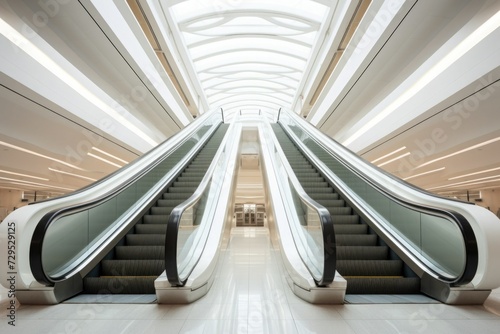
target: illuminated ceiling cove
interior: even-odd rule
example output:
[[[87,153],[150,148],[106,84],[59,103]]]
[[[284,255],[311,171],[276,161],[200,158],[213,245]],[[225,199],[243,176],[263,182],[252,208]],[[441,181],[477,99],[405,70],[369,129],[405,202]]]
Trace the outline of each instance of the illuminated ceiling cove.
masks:
[[[299,88],[305,72],[320,38],[322,29],[333,8],[314,1],[288,1],[284,0],[264,1],[212,1],[190,0],[168,6],[169,2],[161,2],[168,21],[175,21],[174,37],[177,32],[188,53],[209,107],[213,108],[221,106],[227,111],[272,109],[276,110],[280,107],[290,108],[297,97]]]

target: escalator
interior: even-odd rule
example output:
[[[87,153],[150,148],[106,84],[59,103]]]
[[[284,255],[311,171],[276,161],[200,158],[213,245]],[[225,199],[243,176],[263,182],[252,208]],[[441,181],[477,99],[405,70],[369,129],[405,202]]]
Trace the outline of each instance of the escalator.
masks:
[[[6,273],[14,270],[20,274],[16,282],[16,297],[22,304],[56,304],[80,294],[156,294],[159,303],[172,301],[166,276],[172,267],[181,269],[181,276],[193,274],[185,288],[172,291],[174,297],[199,298],[205,293],[217,259],[217,254],[226,224],[231,201],[230,196],[235,173],[237,146],[242,127],[224,123],[223,110],[219,108],[205,113],[179,132],[129,164],[102,179],[72,193],[22,207],[8,216],[9,225],[16,225],[16,242],[24,247],[9,270],[0,270],[0,282],[5,285]],[[0,224],[0,244],[7,243],[6,224]],[[0,260],[0,268],[7,268],[8,262]]]
[[[499,285],[500,265],[492,260],[490,254],[500,251],[496,238],[500,233],[499,219],[489,211],[472,203],[441,197],[407,183],[371,164],[320,131],[292,111],[280,109],[276,123],[262,125],[263,131],[271,134],[260,138],[267,157],[266,167],[269,186],[273,189],[270,203],[276,215],[274,219],[284,250],[285,263],[293,283],[294,293],[303,299],[316,303],[343,303],[345,294],[423,294],[447,304],[482,304],[491,291]]]
[[[229,124],[221,124],[212,136],[189,164],[147,212],[119,243],[83,281],[83,293],[88,294],[110,293],[129,294],[155,294],[154,281],[165,269],[165,235],[170,213],[178,205],[185,201],[193,194],[205,175],[228,129]],[[184,151],[180,150],[175,152],[173,158],[180,160]]]
[[[336,265],[337,270],[347,281],[347,289],[346,294],[416,294],[420,293],[420,278],[405,265],[373,231],[334,189],[289,138],[279,124],[272,124],[273,129],[285,155],[304,190],[310,197],[323,206],[329,211],[335,232],[336,254],[337,258]]]

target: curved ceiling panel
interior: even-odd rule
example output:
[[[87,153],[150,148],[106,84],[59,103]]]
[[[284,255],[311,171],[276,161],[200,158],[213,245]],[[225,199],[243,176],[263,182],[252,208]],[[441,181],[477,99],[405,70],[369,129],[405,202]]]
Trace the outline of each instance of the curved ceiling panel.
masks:
[[[195,71],[201,83],[204,94],[211,108],[221,107],[229,112],[249,108],[261,107],[275,110],[281,107],[290,108],[297,92],[313,48],[317,42],[320,29],[331,8],[314,1],[249,1],[241,0],[223,8],[209,1],[185,0],[168,7],[170,15],[174,20],[184,45],[192,60]]]

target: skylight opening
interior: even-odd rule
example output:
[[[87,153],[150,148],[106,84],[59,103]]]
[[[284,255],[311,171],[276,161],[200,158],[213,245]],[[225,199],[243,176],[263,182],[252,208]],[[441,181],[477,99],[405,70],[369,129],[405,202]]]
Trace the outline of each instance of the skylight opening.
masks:
[[[298,29],[305,29],[310,27],[310,25],[300,21],[286,18],[282,17],[273,17],[273,19],[289,26],[295,27]]]
[[[241,48],[249,48],[249,47],[273,51],[279,51],[285,53],[294,55],[301,58],[307,59],[310,52],[310,48],[306,46],[289,41],[281,40],[279,38],[257,37],[244,37],[246,38],[236,39],[233,38],[214,41],[208,44],[203,44],[190,49],[192,58],[196,60],[208,54],[219,52],[229,52],[237,50]]]
[[[212,25],[217,23],[218,22],[222,23],[224,20],[224,18],[222,17],[216,17],[212,18],[208,18],[203,20],[193,22],[189,24],[189,27],[192,28],[201,28],[208,25]]]
[[[259,80],[249,80],[241,79],[212,86],[208,89],[219,90],[227,90],[235,88],[244,87],[262,87],[277,90],[282,90],[293,89],[291,86],[271,81]]]
[[[169,7],[171,15],[181,34],[206,98],[211,108],[221,106],[220,103],[233,103],[234,100],[259,102],[277,106],[290,107],[297,92],[311,53],[312,48],[318,39],[318,32],[329,13],[336,5],[336,0],[329,7],[316,1],[300,0],[247,0],[229,1],[189,0],[179,2]]]
[[[203,71],[209,68],[219,67],[232,62],[259,62],[279,65],[280,64],[284,64],[297,70],[302,70],[305,66],[306,62],[295,58],[272,52],[256,51],[241,51],[229,53],[221,54],[195,62],[195,66],[199,71]]]

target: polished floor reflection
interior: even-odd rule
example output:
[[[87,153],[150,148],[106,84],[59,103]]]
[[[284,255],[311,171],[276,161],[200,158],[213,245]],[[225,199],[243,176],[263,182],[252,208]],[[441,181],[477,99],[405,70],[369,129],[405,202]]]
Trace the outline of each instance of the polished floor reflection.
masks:
[[[51,306],[21,306],[16,312],[16,327],[9,326],[5,304],[6,299],[2,295],[0,333],[163,333],[271,333],[275,334],[284,333],[385,333],[500,333],[500,290],[494,291],[484,306],[452,306],[440,304],[391,303],[379,304],[312,305],[298,298],[290,292],[282,270],[279,251],[273,247],[267,228],[249,227],[233,228],[228,248],[221,255],[216,280],[210,292],[200,300],[190,305],[124,304],[62,304]]]

